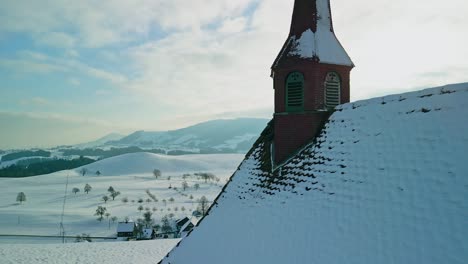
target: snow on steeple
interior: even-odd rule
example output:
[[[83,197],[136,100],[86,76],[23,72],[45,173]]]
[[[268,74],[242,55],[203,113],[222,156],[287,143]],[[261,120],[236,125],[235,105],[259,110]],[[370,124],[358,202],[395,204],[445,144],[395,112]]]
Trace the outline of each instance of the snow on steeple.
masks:
[[[352,61],[334,34],[330,4],[330,0],[295,0],[294,8],[289,37],[280,53],[275,61],[273,68],[276,68],[281,62],[289,57],[296,57],[302,59],[311,60],[322,63],[349,66],[353,67],[354,65]]]

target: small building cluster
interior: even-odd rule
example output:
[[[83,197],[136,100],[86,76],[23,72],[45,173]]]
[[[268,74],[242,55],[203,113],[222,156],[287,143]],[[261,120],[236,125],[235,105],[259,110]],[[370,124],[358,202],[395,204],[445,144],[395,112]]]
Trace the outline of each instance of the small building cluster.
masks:
[[[119,222],[117,226],[117,239],[122,240],[149,240],[153,239],[176,238],[180,238],[184,237],[195,227],[195,223],[189,217],[185,217],[172,222],[172,231],[168,232],[163,232],[152,227],[144,227],[140,229],[138,223],[130,221]]]

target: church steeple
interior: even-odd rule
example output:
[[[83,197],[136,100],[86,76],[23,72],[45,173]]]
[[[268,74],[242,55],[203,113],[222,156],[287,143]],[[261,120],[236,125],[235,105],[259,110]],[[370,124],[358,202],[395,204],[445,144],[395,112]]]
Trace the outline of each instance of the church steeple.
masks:
[[[350,58],[334,34],[330,5],[330,0],[295,0],[295,1],[289,36],[279,54],[275,60],[272,69],[274,70],[282,65],[295,63],[299,60],[311,60],[328,64],[344,65],[353,67],[354,65]]]
[[[274,160],[276,164],[282,162],[312,140],[320,130],[322,125],[336,106],[343,103],[349,102],[350,92],[349,78],[350,72],[354,65],[350,58],[336,37],[334,32],[331,14],[330,0],[295,0],[289,36],[274,62],[272,68],[272,76],[274,81],[275,97],[274,132]]]
[[[314,34],[317,30],[317,22],[319,21],[329,28],[331,32],[333,32],[333,28],[331,16],[330,4],[330,0],[318,0],[314,1],[306,0],[296,0],[294,6],[290,32],[290,36],[300,37],[302,33],[308,29],[311,29]]]

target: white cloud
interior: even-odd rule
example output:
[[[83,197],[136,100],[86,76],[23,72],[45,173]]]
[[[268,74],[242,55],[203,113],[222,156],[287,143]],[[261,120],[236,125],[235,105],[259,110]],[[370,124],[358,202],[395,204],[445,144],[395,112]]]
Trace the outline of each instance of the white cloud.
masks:
[[[38,62],[22,59],[0,59],[0,68],[6,69],[8,71],[13,71],[16,73],[39,73],[43,74],[47,73],[64,71],[64,69],[58,66],[51,64],[38,61]]]
[[[78,44],[90,47],[98,47],[130,40],[136,35],[147,35],[151,28],[157,26],[169,30],[196,29],[215,20],[238,15],[255,0],[194,0],[190,1],[182,0],[135,0],[131,1],[123,0],[96,1],[90,0],[74,1],[52,0],[40,1],[24,0],[22,1],[10,1],[3,3],[0,12],[0,31],[30,33],[39,36],[38,42],[48,44],[65,46],[75,44],[70,36],[59,32],[69,29],[77,32]],[[56,34],[52,36],[41,38],[45,34]]]
[[[468,25],[468,18],[465,13],[468,8],[468,2],[459,0],[439,1],[434,0],[420,1],[388,0],[374,0],[370,6],[368,1],[358,0],[352,2],[341,0],[333,2],[335,27],[338,37],[354,61],[356,68],[351,72],[352,90],[352,100],[361,99],[381,95],[426,87],[466,81],[466,77],[460,73],[468,71],[468,66],[465,61],[468,56],[468,35],[463,33]],[[427,73],[440,73],[444,75],[436,74],[431,76]]]
[[[73,85],[75,86],[79,86],[81,83],[79,79],[75,78],[69,78],[68,82]]]
[[[74,38],[68,34],[61,32],[45,32],[47,33],[40,34],[36,37],[36,41],[40,44],[49,46],[53,47],[64,48],[70,48],[74,46],[75,42],[75,38]]]
[[[236,33],[244,31],[247,25],[247,18],[243,17],[239,17],[237,18],[224,20],[222,25],[218,30],[219,32],[224,33]]]
[[[245,32],[225,37],[216,36],[215,32],[186,32],[173,35],[163,40],[141,46],[131,51],[133,59],[139,66],[139,77],[129,83],[131,89],[152,94],[154,101],[169,104],[171,108],[180,108],[191,111],[212,112],[227,111],[254,106],[268,106],[272,104],[272,96],[271,81],[269,77],[269,67],[276,52],[276,45],[262,45],[263,41],[271,39],[273,36],[259,32]],[[262,49],[256,49],[261,45],[265,47]]]
[[[32,1],[7,1],[0,9],[0,32],[24,32],[36,37],[59,32],[69,35],[74,40],[51,41],[51,43],[66,43],[73,48],[67,59],[51,57],[31,52],[18,60],[0,59],[0,66],[44,72],[58,71],[77,72],[102,79],[144,98],[145,104],[153,107],[144,110],[158,113],[158,118],[169,120],[171,116],[201,118],[228,113],[242,113],[246,109],[271,109],[273,102],[272,82],[269,76],[269,68],[288,34],[294,0],[170,0],[152,0],[66,1],[58,0]],[[465,32],[468,25],[468,2],[461,0],[417,0],[413,1],[399,0],[332,0],[332,5],[336,34],[356,65],[351,74],[351,90],[353,100],[427,86],[434,86],[450,82],[466,81],[468,50],[468,36]],[[126,44],[133,47],[120,50],[98,50],[99,61],[112,64],[117,70],[113,72],[100,67],[92,67],[79,56],[82,47],[101,47]],[[251,18],[244,13],[253,2],[258,4]],[[154,39],[151,34],[160,29],[165,30]]]
[[[66,72],[74,74],[78,72],[89,76],[107,81],[119,87],[123,85],[128,81],[126,76],[124,75],[104,70],[90,66],[74,58],[62,58],[52,57],[45,54],[31,51],[22,51],[18,54],[21,59],[0,59],[0,66],[8,70],[13,70],[17,72],[30,73],[37,73],[46,74],[54,72]],[[78,80],[74,79],[72,84],[76,85]]]

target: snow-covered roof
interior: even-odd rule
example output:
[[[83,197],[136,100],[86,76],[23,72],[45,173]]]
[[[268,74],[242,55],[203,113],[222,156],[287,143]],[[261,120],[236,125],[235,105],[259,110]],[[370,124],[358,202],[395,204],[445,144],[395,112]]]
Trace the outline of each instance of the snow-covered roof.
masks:
[[[272,138],[269,126],[233,176],[230,182],[198,226],[172,250],[162,263],[328,263],[464,263],[468,258],[468,164],[466,154],[468,150],[468,83],[464,83],[414,92],[383,97],[340,105],[329,120],[320,136],[284,165],[272,172],[269,152]],[[205,248],[210,248],[210,254],[203,254]]]
[[[147,238],[151,238],[152,235],[154,231],[152,228],[147,228],[143,229],[143,237]]]
[[[195,226],[194,223],[190,220],[186,222],[180,227],[180,233],[184,232],[188,232],[189,231]]]
[[[117,226],[117,231],[118,233],[125,232],[123,233],[129,232],[133,232],[135,227],[135,223],[133,222],[119,222]]]
[[[187,217],[183,217],[185,218],[182,218],[176,221],[176,225],[178,226],[182,226],[191,220]]]
[[[326,28],[318,27],[315,33],[310,29],[309,29],[302,33],[301,37],[297,39],[295,36],[291,36],[291,48],[287,56],[298,56],[304,59],[309,59],[318,58],[321,63],[343,65],[348,66],[352,66],[354,65],[347,53],[338,40],[333,32]]]

